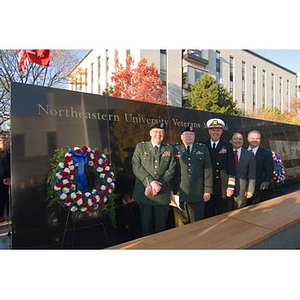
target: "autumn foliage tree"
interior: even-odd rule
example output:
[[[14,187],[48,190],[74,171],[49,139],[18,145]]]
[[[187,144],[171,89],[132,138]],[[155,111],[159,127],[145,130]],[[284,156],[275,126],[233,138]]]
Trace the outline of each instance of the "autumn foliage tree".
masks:
[[[284,123],[298,125],[300,125],[300,117],[296,114],[294,112],[290,112],[286,111],[282,113],[278,108],[261,108],[254,112],[247,113],[247,117],[251,117],[252,118],[266,120]]]
[[[148,102],[158,104],[167,104],[167,100],[163,98],[163,83],[160,78],[160,76],[157,69],[153,62],[151,65],[147,65],[147,59],[143,58],[139,61],[137,67],[133,68],[134,64],[134,60],[131,55],[128,55],[126,61],[126,65],[124,66],[120,63],[116,65],[116,71],[112,75],[111,80],[113,83],[113,91],[111,96],[121,98],[134,100]]]

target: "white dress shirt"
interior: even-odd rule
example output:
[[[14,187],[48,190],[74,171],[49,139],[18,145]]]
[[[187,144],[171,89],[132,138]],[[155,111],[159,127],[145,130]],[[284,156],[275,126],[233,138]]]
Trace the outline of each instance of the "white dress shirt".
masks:
[[[235,153],[236,150],[237,151],[238,161],[240,160],[241,154],[241,149],[243,148],[238,148],[240,149],[233,149]]]
[[[210,139],[211,145],[212,150],[213,148],[213,144],[216,143],[215,144],[216,149],[219,142],[219,139],[218,141],[214,142],[211,140]]]
[[[247,150],[253,152],[254,155],[256,155],[257,151],[259,147],[260,146],[258,146],[254,148],[253,149],[249,146]]]

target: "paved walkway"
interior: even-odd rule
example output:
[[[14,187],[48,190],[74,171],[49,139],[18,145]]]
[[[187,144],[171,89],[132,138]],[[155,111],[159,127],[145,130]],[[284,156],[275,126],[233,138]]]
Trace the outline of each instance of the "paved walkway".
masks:
[[[4,222],[0,223],[0,250],[5,249],[12,249],[12,245],[11,230],[11,222]]]

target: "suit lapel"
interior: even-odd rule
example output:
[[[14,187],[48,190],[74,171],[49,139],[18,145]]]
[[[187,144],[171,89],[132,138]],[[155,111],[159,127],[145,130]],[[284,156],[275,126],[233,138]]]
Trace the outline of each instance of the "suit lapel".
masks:
[[[180,151],[182,154],[183,155],[188,156],[186,149],[183,143],[182,145],[181,143],[180,147]]]
[[[159,155],[162,153],[166,150],[165,146],[166,145],[162,143],[161,145],[158,153],[159,153]]]
[[[217,154],[218,153],[219,153],[223,147],[224,145],[222,141],[223,140],[219,140],[219,142],[215,150]],[[212,150],[214,151],[213,148]]]

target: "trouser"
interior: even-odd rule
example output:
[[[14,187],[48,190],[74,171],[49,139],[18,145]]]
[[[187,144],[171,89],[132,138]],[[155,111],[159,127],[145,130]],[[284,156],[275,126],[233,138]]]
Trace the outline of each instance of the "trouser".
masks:
[[[211,195],[211,199],[207,202],[205,202],[205,218],[210,217],[227,212],[228,212],[228,202],[229,198],[227,197],[224,198],[220,195]]]
[[[198,221],[202,219],[204,219],[205,211],[205,203],[203,202],[189,202],[181,201],[180,204],[181,210],[178,209],[178,216],[181,220],[183,224],[186,224]]]
[[[0,181],[0,216],[4,216],[4,211],[6,206],[7,216],[9,213],[9,187],[8,185],[4,185],[2,181]]]
[[[139,203],[141,220],[142,235],[144,236],[162,231],[166,229],[168,214],[169,209],[169,205],[146,205],[148,204]]]
[[[258,204],[256,203],[260,202],[261,197],[261,193],[257,193],[255,194],[249,199],[247,199],[247,206],[254,204]]]
[[[230,211],[244,207],[247,205],[247,198],[239,195],[240,196],[235,197],[235,196],[230,197],[228,201],[228,211]]]

